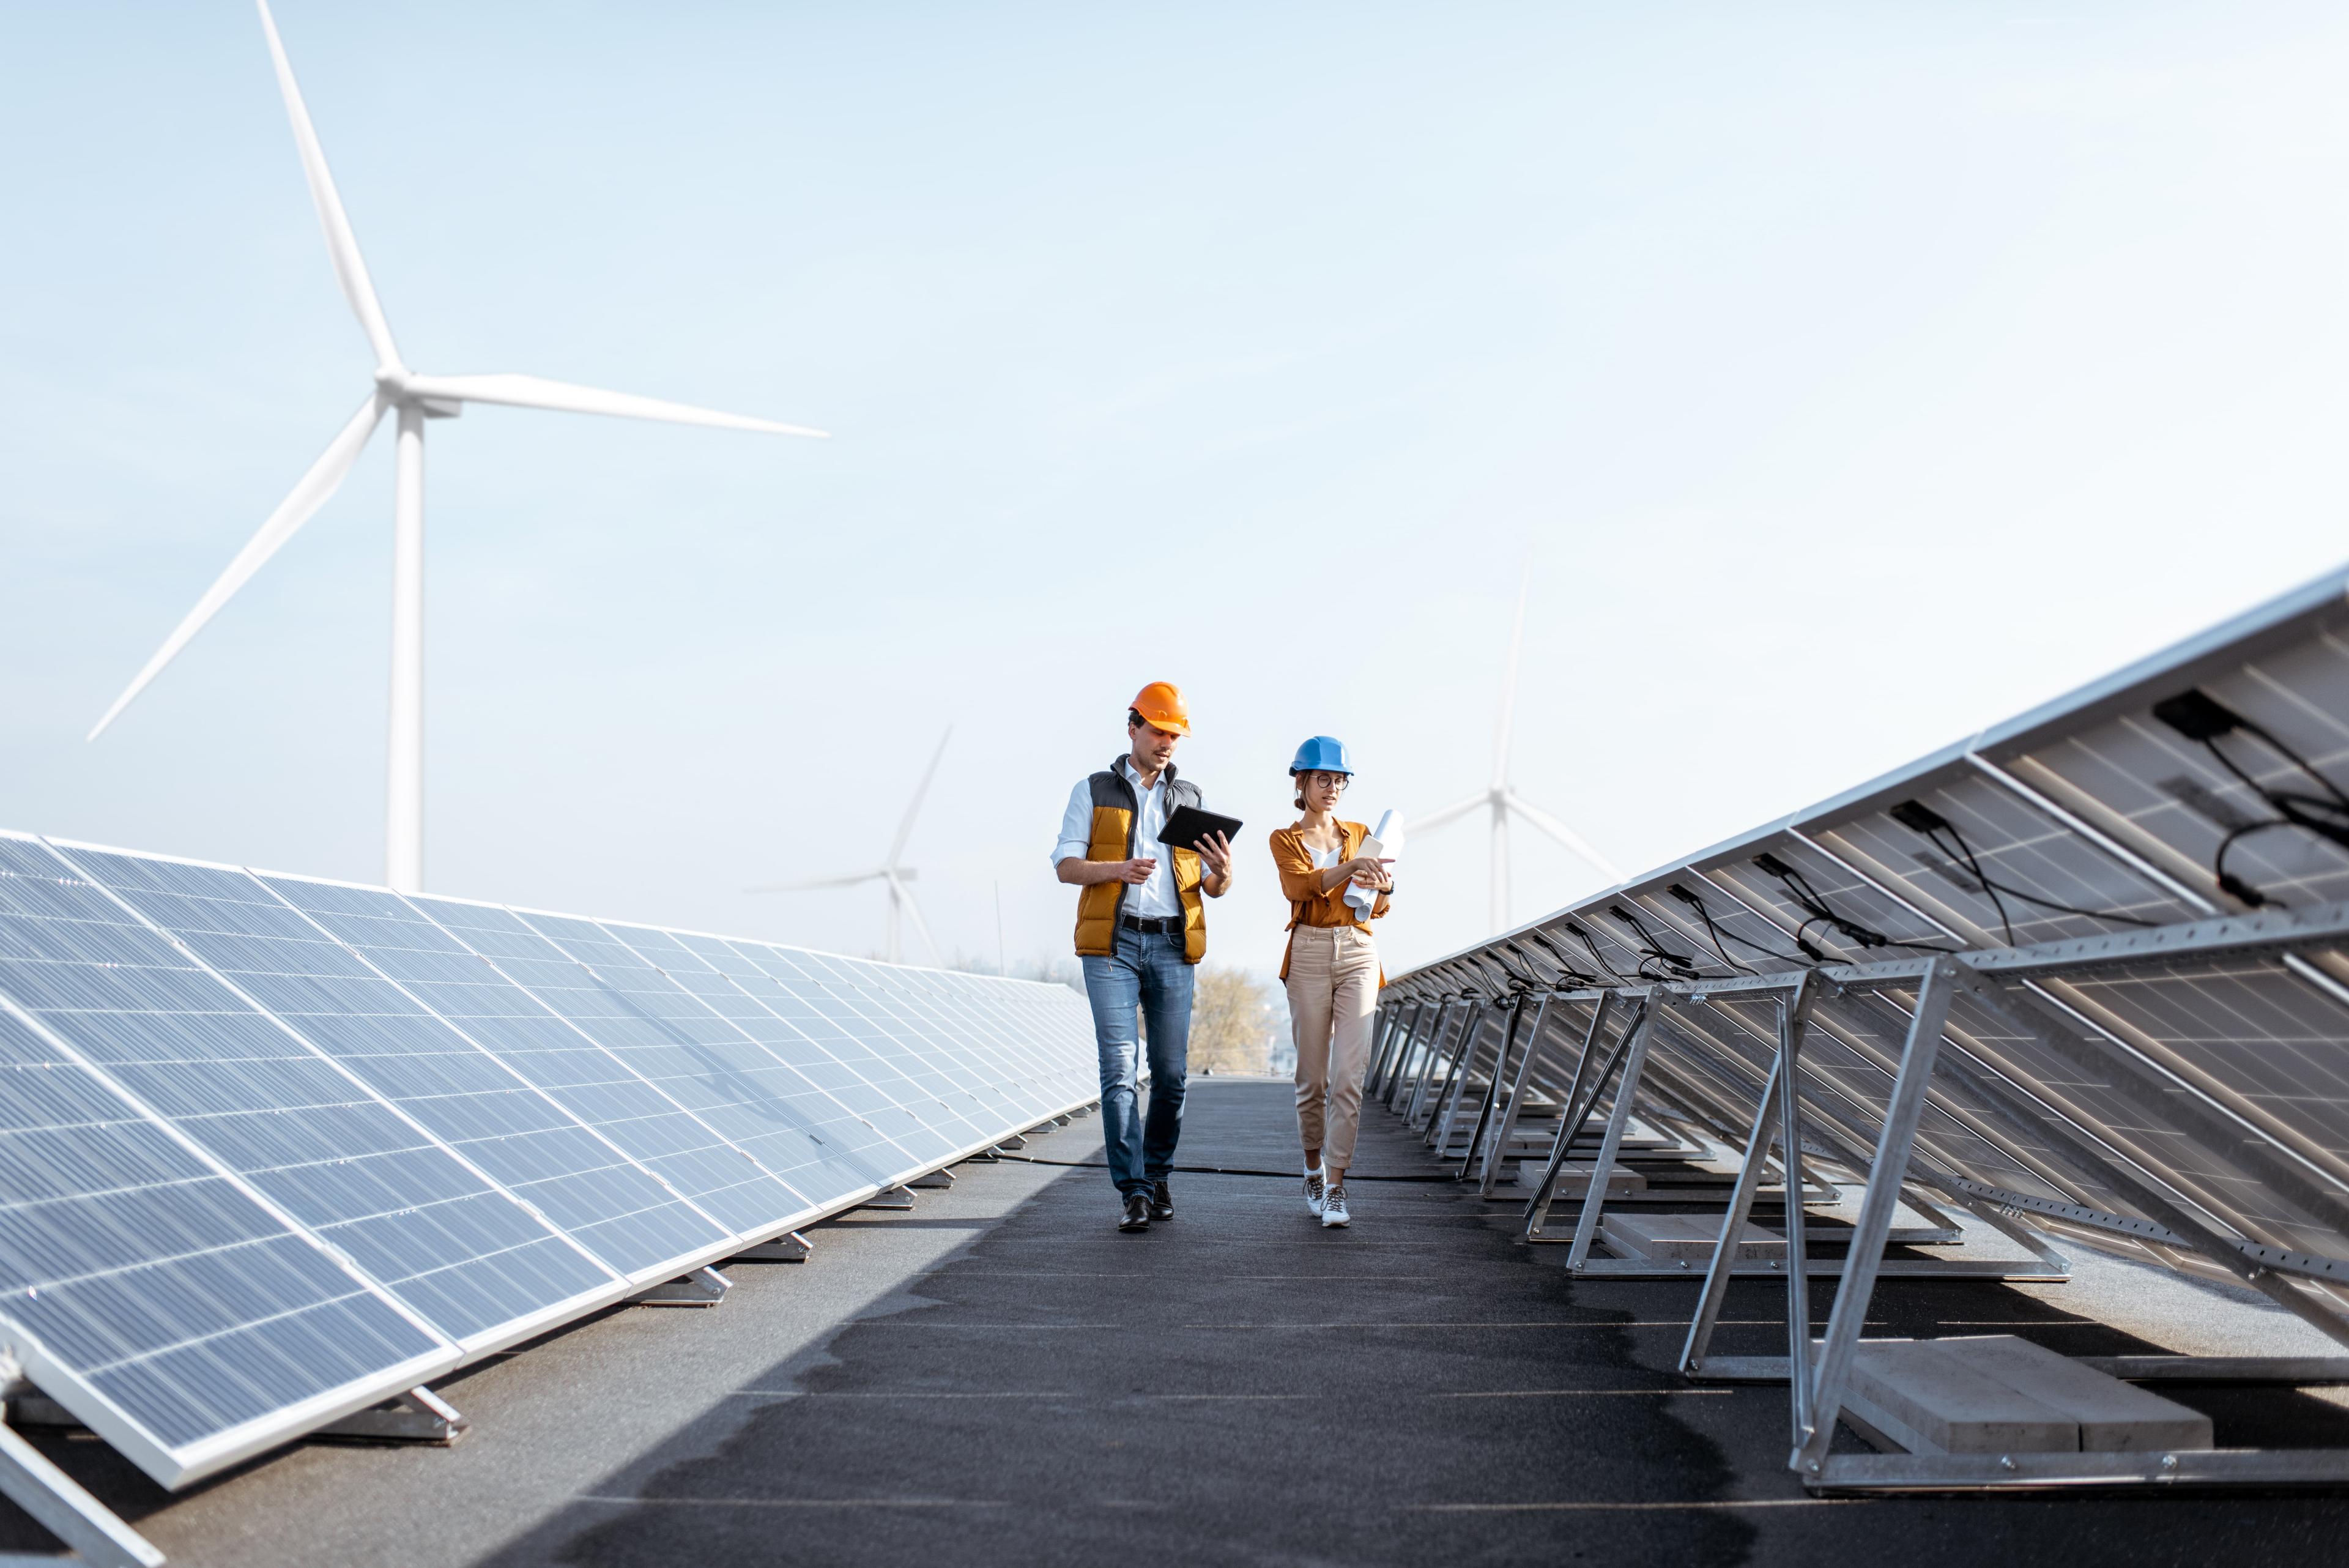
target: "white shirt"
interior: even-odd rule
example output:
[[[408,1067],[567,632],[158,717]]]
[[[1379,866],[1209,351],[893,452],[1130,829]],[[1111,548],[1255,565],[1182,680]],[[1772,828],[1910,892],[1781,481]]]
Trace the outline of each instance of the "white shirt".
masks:
[[[1127,887],[1120,913],[1141,919],[1159,919],[1182,913],[1174,878],[1172,851],[1157,842],[1166,818],[1166,774],[1163,770],[1146,792],[1141,785],[1129,756],[1120,758],[1117,768],[1134,791],[1138,805],[1138,817],[1133,840],[1137,858],[1155,855],[1157,865],[1145,883]],[[1089,779],[1080,781],[1071,792],[1051,857],[1055,868],[1067,857],[1086,858],[1091,844],[1092,800]]]

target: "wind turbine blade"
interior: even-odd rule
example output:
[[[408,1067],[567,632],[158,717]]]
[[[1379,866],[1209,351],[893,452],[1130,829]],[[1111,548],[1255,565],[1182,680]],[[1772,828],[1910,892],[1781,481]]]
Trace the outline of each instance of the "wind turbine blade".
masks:
[[[461,376],[416,376],[406,379],[403,388],[412,395],[562,411],[568,411],[823,439],[830,439],[827,431],[648,398],[595,389],[519,373],[495,373]]]
[[[266,0],[256,1],[305,176],[317,210],[337,280],[367,337],[380,368],[400,368],[401,361],[333,180]]]
[[[1481,806],[1486,805],[1491,798],[1489,794],[1481,794],[1471,799],[1427,815],[1409,818],[1409,826],[1413,836],[1424,836],[1446,826]]]
[[[324,452],[104,715],[86,738],[94,742],[248,579],[329,499],[355,464],[386,409],[380,395],[371,395]]]
[[[746,892],[763,893],[829,889],[858,886],[874,879],[888,879],[888,871],[877,869],[860,874],[827,878],[777,884],[759,885],[745,888]]]
[[[1508,754],[1526,603],[1530,587],[1531,550],[1529,546],[1525,565],[1506,666],[1496,732],[1492,785],[1495,791],[1506,789]]]
[[[951,736],[953,728],[949,725],[919,784],[890,847],[885,864],[895,869],[905,847],[916,817]]]
[[[931,957],[933,967],[946,968],[940,950],[926,924],[910,889],[906,888],[893,875],[891,879],[904,910],[911,919]]]
[[[1627,879],[1627,875],[1578,835],[1554,817],[1511,792],[1506,796],[1507,806],[1618,884]]]

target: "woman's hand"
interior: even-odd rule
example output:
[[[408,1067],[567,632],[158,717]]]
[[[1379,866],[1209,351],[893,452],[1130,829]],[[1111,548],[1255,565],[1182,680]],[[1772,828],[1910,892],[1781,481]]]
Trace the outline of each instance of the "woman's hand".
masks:
[[[1357,857],[1346,863],[1348,878],[1353,885],[1384,891],[1392,888],[1391,878],[1384,869],[1392,860],[1366,857]]]

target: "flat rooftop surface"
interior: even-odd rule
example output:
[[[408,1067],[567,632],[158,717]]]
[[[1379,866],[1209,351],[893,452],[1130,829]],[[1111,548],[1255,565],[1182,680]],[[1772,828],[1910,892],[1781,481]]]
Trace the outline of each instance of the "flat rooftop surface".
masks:
[[[1293,1175],[1178,1174],[1175,1220],[1122,1236],[1092,1117],[1029,1143],[1030,1162],[970,1165],[911,1213],[861,1212],[817,1229],[811,1262],[730,1265],[735,1289],[719,1308],[618,1308],[440,1385],[475,1426],[455,1449],[298,1445],[173,1498],[91,1440],[46,1435],[39,1443],[180,1563],[210,1565],[668,1564],[1482,1564],[1569,1563],[1885,1564],[2338,1563],[2349,1535],[2349,1498],[2311,1494],[1811,1500],[1790,1476],[1784,1387],[1692,1388],[1672,1371],[1696,1282],[1572,1282],[1557,1248],[1515,1245],[1515,1208],[1455,1189],[1394,1117],[1367,1108],[1359,1174],[1353,1191],[1354,1227],[1326,1232],[1307,1214]],[[2067,1353],[2332,1350],[2275,1309],[2153,1271],[2078,1255],[2075,1284],[2028,1288],[1972,1282],[1887,1282],[1870,1334],[2019,1333]],[[1287,1173],[1296,1165],[1290,1087],[1272,1079],[1195,1078],[1180,1158],[1187,1166]],[[2302,1393],[2164,1389],[2217,1417],[2220,1443],[2349,1446],[2349,1410]],[[1782,1288],[1764,1280],[1733,1285],[1716,1354],[1783,1353]],[[29,1524],[0,1503],[0,1552],[38,1542]]]

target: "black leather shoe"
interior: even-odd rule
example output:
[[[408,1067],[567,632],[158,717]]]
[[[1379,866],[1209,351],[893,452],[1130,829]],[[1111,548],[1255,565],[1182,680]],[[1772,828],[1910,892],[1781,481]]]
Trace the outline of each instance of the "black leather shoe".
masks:
[[[1162,1178],[1154,1182],[1149,1199],[1149,1218],[1160,1221],[1170,1220],[1175,1213],[1169,1181]]]
[[[1124,1200],[1123,1210],[1117,1228],[1122,1231],[1140,1231],[1148,1230],[1151,1218],[1149,1204],[1143,1194],[1138,1192],[1127,1195]]]

